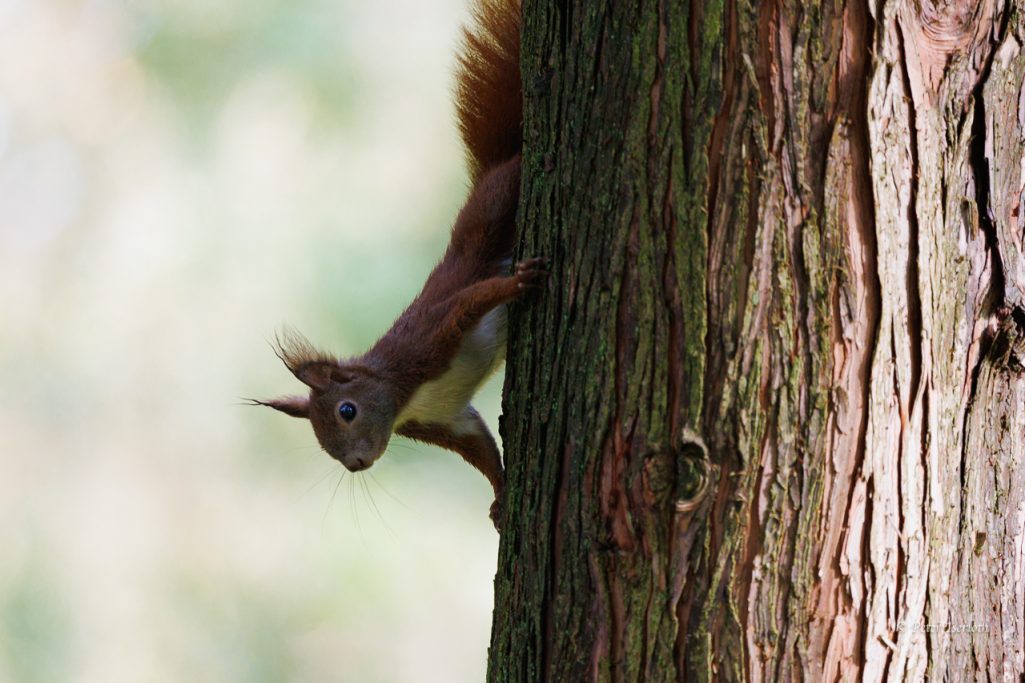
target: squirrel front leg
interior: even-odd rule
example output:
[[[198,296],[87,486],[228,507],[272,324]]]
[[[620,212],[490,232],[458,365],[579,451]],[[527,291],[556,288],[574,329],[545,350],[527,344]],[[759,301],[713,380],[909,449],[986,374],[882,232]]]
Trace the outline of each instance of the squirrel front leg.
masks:
[[[464,335],[474,328],[489,311],[520,296],[528,289],[537,286],[539,280],[548,273],[544,270],[545,260],[542,258],[532,258],[517,263],[513,274],[508,276],[497,276],[477,282],[453,295],[441,305],[446,311],[442,318],[438,333],[440,342],[447,348],[454,348]]]
[[[491,507],[490,516],[496,528],[500,530],[501,503],[504,485],[504,472],[500,451],[486,424],[477,412],[472,406],[467,406],[460,416],[460,423],[453,425],[407,422],[397,430],[398,434],[419,441],[436,445],[459,454],[470,464],[484,474],[494,488],[495,500]]]

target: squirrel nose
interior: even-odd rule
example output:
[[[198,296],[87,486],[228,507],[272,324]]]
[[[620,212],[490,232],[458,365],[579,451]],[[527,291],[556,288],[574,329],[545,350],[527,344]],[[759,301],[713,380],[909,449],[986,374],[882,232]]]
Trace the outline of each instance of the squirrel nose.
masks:
[[[361,471],[367,469],[368,465],[362,458],[356,458],[355,461],[356,463],[352,469],[354,471]]]

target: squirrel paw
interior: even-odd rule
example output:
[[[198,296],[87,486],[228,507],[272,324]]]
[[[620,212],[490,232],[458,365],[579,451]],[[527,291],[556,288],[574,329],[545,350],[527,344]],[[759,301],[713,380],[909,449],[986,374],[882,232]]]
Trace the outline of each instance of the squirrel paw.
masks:
[[[490,508],[489,516],[498,532],[501,533],[501,527],[500,525],[502,508],[501,499],[496,497]]]
[[[515,267],[514,277],[517,279],[518,288],[522,290],[530,288],[539,288],[544,278],[548,275],[546,258],[534,258],[526,259],[517,263]]]

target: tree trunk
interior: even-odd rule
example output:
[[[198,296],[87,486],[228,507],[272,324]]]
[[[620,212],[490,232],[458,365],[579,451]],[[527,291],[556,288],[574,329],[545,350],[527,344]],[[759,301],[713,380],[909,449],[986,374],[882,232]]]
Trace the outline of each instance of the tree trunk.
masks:
[[[1025,175],[1025,66],[1023,2],[777,2],[528,0],[524,6],[525,170],[521,209],[522,255],[547,255],[553,272],[542,296],[513,310],[503,431],[509,482],[497,577],[489,678],[494,681],[907,680],[1018,680],[1025,670],[1025,221],[1020,205]]]

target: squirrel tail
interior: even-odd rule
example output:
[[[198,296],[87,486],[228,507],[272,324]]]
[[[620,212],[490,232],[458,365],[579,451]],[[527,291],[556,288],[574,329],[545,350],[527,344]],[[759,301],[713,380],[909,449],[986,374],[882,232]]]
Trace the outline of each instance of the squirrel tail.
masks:
[[[476,182],[484,171],[520,153],[522,137],[522,92],[520,72],[520,33],[521,15],[520,0],[473,0],[473,25],[463,29],[463,42],[458,59],[456,94],[459,128],[465,147],[471,181]]]

